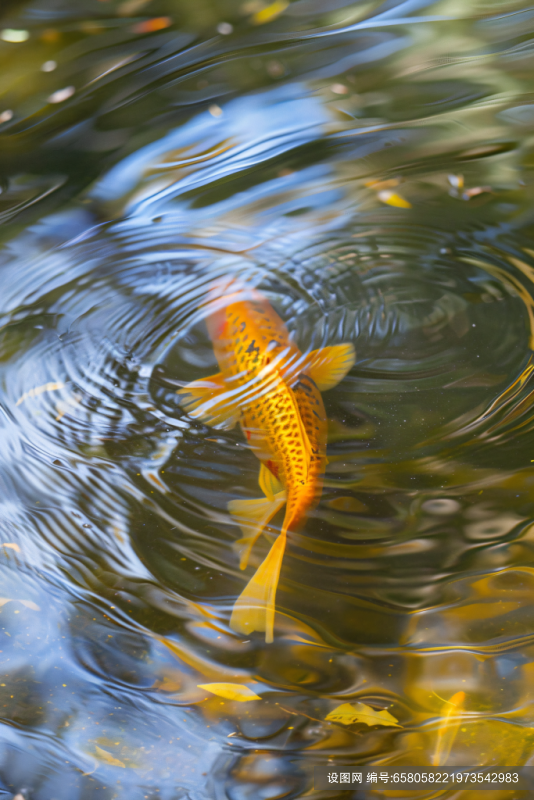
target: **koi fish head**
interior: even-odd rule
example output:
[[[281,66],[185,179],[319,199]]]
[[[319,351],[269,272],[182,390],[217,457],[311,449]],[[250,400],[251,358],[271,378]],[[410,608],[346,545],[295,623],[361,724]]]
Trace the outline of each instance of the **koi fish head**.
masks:
[[[222,276],[210,284],[206,305],[208,311],[207,322],[208,332],[213,343],[225,337],[226,309],[230,306],[240,303],[258,301],[261,297],[257,290],[247,285],[242,279],[232,276]]]

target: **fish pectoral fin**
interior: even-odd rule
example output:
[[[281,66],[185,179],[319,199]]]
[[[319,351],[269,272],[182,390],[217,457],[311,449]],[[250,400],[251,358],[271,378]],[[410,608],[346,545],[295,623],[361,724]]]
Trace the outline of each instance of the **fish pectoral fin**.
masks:
[[[260,488],[271,502],[275,495],[284,490],[284,488],[282,484],[271,471],[267,465],[262,462],[260,468],[259,478],[258,480]]]
[[[277,538],[268,554],[235,603],[230,622],[231,629],[238,633],[249,635],[253,631],[265,632],[265,642],[272,643],[274,636],[275,599],[286,542],[286,534],[284,530]]]
[[[268,497],[259,499],[243,500],[233,500],[228,503],[228,511],[244,533],[244,537],[234,543],[234,548],[240,558],[240,569],[246,569],[251,550],[264,528],[282,507],[286,501],[286,491],[281,491],[274,495],[271,501]]]
[[[199,420],[212,427],[229,430],[234,427],[239,418],[239,411],[230,396],[222,372],[204,379],[193,381],[177,391],[177,394],[181,395],[180,404],[189,416]]]
[[[349,343],[322,348],[311,352],[307,357],[302,372],[310,376],[321,392],[329,390],[339,383],[347,374],[355,363],[356,354],[354,346]]]

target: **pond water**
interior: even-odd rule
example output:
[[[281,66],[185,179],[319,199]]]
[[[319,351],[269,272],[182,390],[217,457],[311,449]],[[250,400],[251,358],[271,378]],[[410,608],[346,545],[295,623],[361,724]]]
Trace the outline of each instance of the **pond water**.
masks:
[[[313,768],[321,765],[534,764],[534,407],[534,12],[516,0],[361,0],[180,0],[3,0],[0,22],[1,416],[0,481],[0,796],[45,800],[243,800],[361,795],[337,790],[313,794]],[[233,604],[270,546],[265,540],[243,573],[232,545],[241,534],[226,510],[229,499],[257,497],[257,462],[239,430],[216,431],[185,414],[176,388],[217,370],[202,311],[211,282],[229,274],[261,289],[303,350],[352,341],[358,356],[348,377],[324,396],[329,423],[328,464],[321,502],[289,541],[278,590],[274,643],[234,633],[228,625]],[[345,703],[389,711],[397,726],[325,719]],[[199,687],[219,682],[246,686],[261,698],[250,702],[227,699]]]

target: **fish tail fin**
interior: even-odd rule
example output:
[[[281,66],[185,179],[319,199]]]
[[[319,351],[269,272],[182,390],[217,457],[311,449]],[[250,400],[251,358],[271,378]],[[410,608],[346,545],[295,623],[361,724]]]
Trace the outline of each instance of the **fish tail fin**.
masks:
[[[248,635],[253,631],[265,632],[265,642],[272,643],[274,635],[275,599],[286,542],[286,533],[285,528],[277,538],[272,546],[270,551],[235,603],[230,622],[230,628],[236,632]]]
[[[234,543],[234,548],[240,557],[240,568],[245,570],[253,546],[265,527],[286,502],[286,492],[282,491],[273,495],[271,499],[267,497],[259,499],[245,500],[233,500],[228,503],[228,509],[236,524],[238,524],[245,536]]]

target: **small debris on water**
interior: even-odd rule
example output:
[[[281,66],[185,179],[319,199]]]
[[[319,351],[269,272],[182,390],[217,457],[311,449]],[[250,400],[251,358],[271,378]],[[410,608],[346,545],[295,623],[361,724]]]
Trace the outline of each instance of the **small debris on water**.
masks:
[[[69,86],[62,89],[58,90],[48,97],[48,103],[55,104],[62,103],[71,97],[75,92],[75,86]]]
[[[0,33],[0,39],[6,42],[15,43],[20,43],[28,40],[30,35],[28,30],[20,29],[4,28]]]

